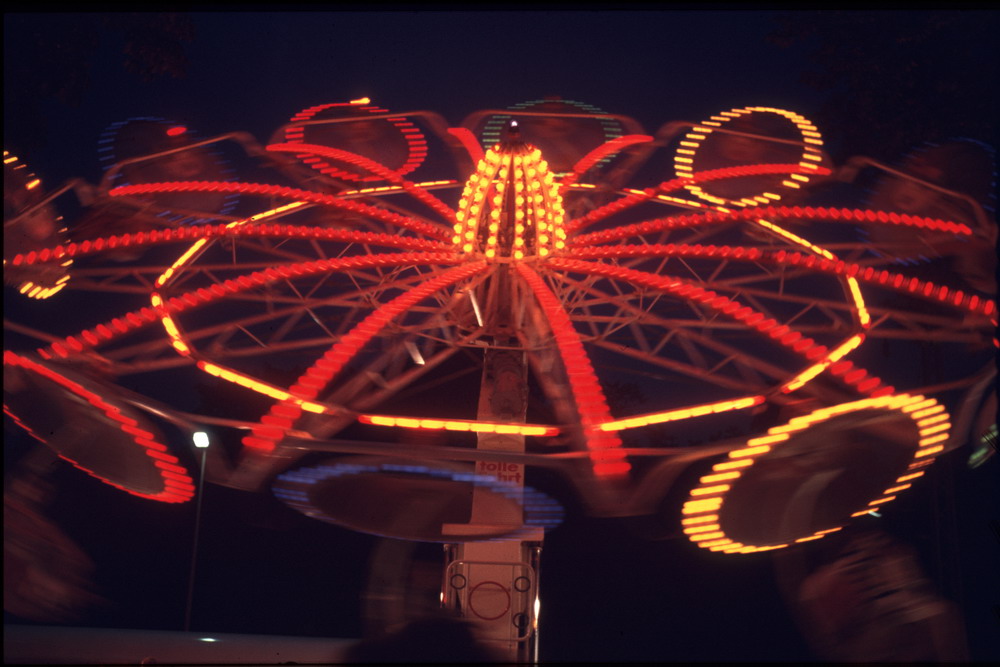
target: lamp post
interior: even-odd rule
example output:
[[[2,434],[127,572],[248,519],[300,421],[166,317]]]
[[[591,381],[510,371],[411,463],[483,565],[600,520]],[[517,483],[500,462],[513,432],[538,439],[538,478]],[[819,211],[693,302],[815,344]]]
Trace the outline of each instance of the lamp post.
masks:
[[[196,431],[192,436],[195,447],[200,450],[200,472],[198,482],[198,491],[196,501],[196,514],[189,575],[189,580],[184,623],[184,631],[190,631],[196,569],[197,555],[200,527],[206,456],[210,441],[206,431]]]

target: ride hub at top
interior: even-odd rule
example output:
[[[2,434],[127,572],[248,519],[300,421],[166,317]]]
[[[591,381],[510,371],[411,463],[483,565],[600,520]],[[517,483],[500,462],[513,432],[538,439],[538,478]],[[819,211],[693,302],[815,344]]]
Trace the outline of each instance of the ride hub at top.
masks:
[[[466,184],[458,205],[453,243],[465,253],[476,253],[492,261],[519,260],[528,257],[545,257],[566,247],[565,215],[558,185],[539,149],[521,141],[516,119],[508,124],[505,140],[487,152]]]

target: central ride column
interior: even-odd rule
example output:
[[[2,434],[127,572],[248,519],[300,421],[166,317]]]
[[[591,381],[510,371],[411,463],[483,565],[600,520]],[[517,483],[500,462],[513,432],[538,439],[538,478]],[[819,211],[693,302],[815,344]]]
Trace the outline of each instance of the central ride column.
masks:
[[[442,596],[442,604],[476,625],[478,638],[498,650],[502,659],[520,662],[537,661],[537,625],[538,567],[543,537],[542,527],[525,527],[523,504],[512,505],[483,485],[474,487],[469,525],[448,525],[444,529],[459,538],[464,532],[483,533],[488,525],[490,534],[513,533],[515,538],[451,544],[446,546],[446,564]],[[527,366],[525,356],[510,325],[510,273],[504,265],[494,276],[488,288],[487,302],[490,306],[486,324],[493,334],[493,344],[485,352],[477,417],[481,422],[524,423],[527,409]],[[484,457],[476,462],[475,473],[495,478],[501,483],[524,489],[525,464]],[[517,454],[525,452],[525,436],[515,433],[478,433],[477,447],[479,451]]]

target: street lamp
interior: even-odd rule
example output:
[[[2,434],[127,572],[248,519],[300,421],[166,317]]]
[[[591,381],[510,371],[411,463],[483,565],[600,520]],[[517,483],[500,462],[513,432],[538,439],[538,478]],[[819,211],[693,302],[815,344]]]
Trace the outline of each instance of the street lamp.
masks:
[[[184,631],[190,631],[193,598],[198,545],[200,529],[203,489],[205,473],[205,465],[207,449],[210,445],[209,435],[203,431],[197,431],[192,434],[192,439],[195,446],[200,452],[200,473],[198,481],[198,491],[196,501],[196,512],[194,534],[193,538],[188,590],[184,624]]]

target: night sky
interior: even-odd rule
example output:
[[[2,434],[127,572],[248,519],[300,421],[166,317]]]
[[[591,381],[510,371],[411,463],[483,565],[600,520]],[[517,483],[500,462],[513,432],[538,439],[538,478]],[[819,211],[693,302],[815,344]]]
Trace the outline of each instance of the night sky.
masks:
[[[650,133],[672,119],[696,121],[725,109],[755,104],[792,109],[818,121],[836,160],[862,151],[856,144],[884,136],[866,152],[890,161],[923,140],[958,135],[994,140],[996,43],[979,38],[996,28],[998,13],[880,13],[873,18],[841,13],[680,11],[591,11],[194,13],[150,23],[150,15],[4,14],[4,143],[52,187],[73,176],[98,181],[97,137],[110,123],[137,116],[157,116],[188,123],[204,136],[242,129],[264,143],[294,112],[311,105],[363,97],[394,111],[432,109],[456,126],[470,113],[555,94],[633,117]],[[542,561],[541,656],[551,660],[816,660],[776,586],[780,568],[767,556],[729,557],[698,550],[662,522],[588,518],[571,494],[565,493],[566,523],[546,537]],[[192,628],[203,631],[344,637],[362,636],[360,599],[376,539],[306,518],[264,493],[256,495],[208,484],[206,490]],[[195,505],[163,505],[128,496],[68,467],[56,469],[50,515],[95,561],[94,585],[103,600],[67,623],[77,626],[182,629]],[[879,526],[913,546],[938,592],[963,606],[972,659],[1000,658],[997,594],[996,462],[971,472],[960,455],[943,458],[931,479],[889,508]],[[868,103],[876,117],[858,117],[854,108],[837,117],[831,103],[876,96],[880,86],[891,99]],[[921,55],[907,75],[925,78],[910,85],[884,69],[910,47]],[[852,45],[830,56],[828,26],[843,25],[857,19]],[[8,469],[31,444],[5,422],[5,462]],[[871,77],[832,66],[830,62],[871,62]],[[534,482],[557,496],[566,483],[542,477]],[[427,562],[436,562],[439,545],[416,548]],[[885,129],[899,108],[899,134]],[[967,114],[952,110],[965,101]],[[7,613],[5,622],[25,622]]]

